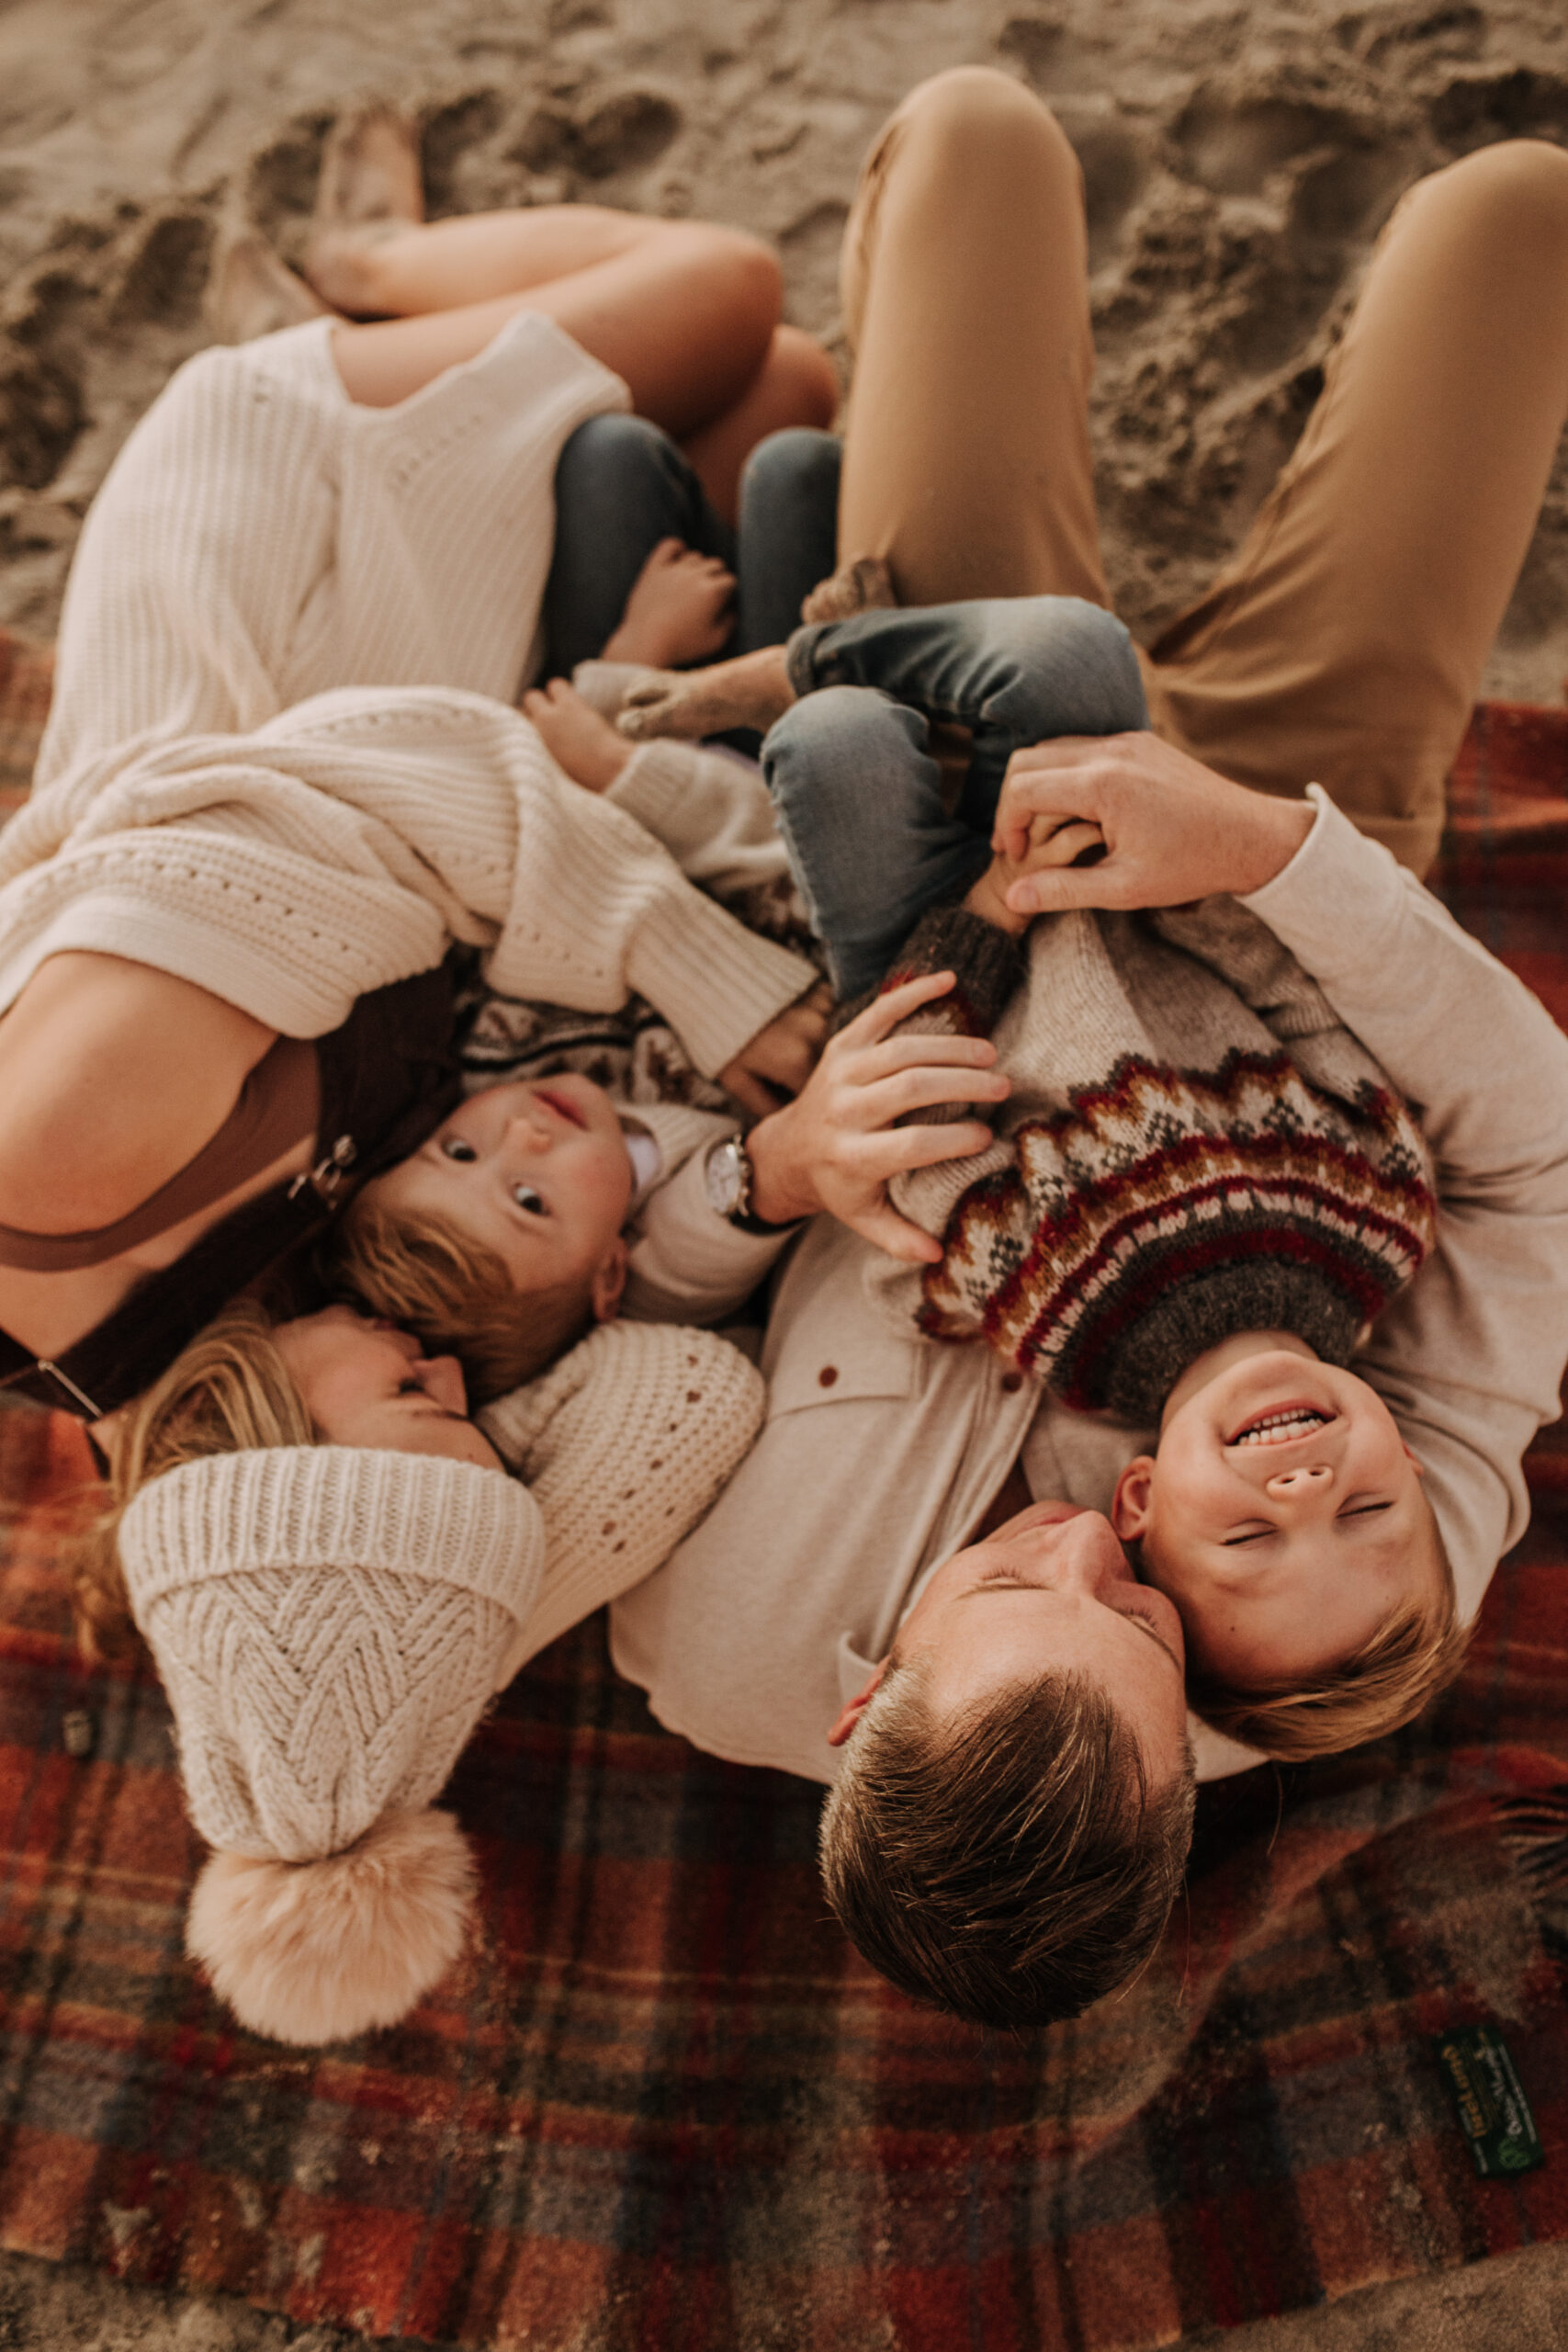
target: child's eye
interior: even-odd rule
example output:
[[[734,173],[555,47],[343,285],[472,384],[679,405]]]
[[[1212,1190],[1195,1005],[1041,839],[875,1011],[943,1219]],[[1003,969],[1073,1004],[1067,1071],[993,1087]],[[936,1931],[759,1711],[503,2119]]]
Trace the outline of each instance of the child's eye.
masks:
[[[513,1197],[516,1205],[528,1214],[543,1216],[548,1215],[548,1210],[542,1195],[536,1187],[526,1182],[518,1182],[513,1186]]]
[[[450,1160],[465,1164],[473,1162],[478,1158],[474,1147],[462,1136],[451,1136],[443,1139],[440,1148],[443,1155]]]

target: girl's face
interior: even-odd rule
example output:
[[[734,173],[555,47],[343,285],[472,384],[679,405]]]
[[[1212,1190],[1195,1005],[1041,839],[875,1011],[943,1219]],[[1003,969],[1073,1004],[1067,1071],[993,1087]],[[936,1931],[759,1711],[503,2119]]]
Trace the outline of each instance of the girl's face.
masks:
[[[366,1187],[367,1196],[394,1215],[438,1214],[494,1250],[507,1266],[515,1291],[524,1294],[583,1283],[600,1320],[615,1313],[625,1275],[626,1253],[620,1236],[635,1187],[632,1163],[615,1109],[600,1087],[572,1073],[545,1080],[512,1082],[471,1096],[414,1155]]]
[[[500,1470],[502,1466],[488,1441],[468,1418],[464,1376],[455,1357],[425,1358],[417,1340],[388,1324],[371,1320],[344,1305],[280,1325],[273,1340],[325,1442],[437,1455]]]

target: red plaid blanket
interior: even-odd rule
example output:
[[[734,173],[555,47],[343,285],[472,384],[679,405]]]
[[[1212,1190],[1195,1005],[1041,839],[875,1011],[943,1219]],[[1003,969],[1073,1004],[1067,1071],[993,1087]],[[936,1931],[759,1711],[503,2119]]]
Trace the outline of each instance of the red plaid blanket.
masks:
[[[992,2039],[918,2011],[863,1967],[828,1918],[815,1874],[816,1788],[707,1759],[662,1732],[609,1668],[597,1620],[555,1646],[520,1679],[467,1753],[449,1794],[483,1862],[482,1925],[459,1969],[402,2029],[318,2055],[290,2054],[236,2032],[181,1954],[184,1904],[200,1855],[182,1813],[166,1707],[147,1672],[84,1670],[68,1642],[59,1533],[89,1465],[71,1423],[9,1411],[0,1424],[0,2243],[145,2281],[234,2291],[298,2320],[539,2352],[738,2352],[742,2348],[1125,2352],[1568,2233],[1568,2031],[1548,1906],[1533,1907],[1497,1804],[1568,1780],[1568,1453],[1551,1437],[1532,1462],[1536,1522],[1496,1577],[1464,1679],[1437,1709],[1397,1738],[1307,1770],[1262,1770],[1204,1792],[1188,1897],[1156,1962],[1125,1996],[1048,2034]],[[1560,918],[1568,851],[1568,716],[1490,706],[1479,712],[1458,772],[1442,882],[1460,915],[1568,1018],[1568,952]],[[1541,2168],[1478,2177],[1433,2039],[1483,2024],[1505,2039],[1545,2147]]]

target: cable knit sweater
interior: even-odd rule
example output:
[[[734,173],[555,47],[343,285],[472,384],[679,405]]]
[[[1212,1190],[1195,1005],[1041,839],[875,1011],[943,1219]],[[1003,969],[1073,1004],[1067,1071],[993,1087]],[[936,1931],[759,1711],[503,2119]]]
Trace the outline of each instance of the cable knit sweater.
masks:
[[[1154,1419],[1182,1371],[1204,1351],[1243,1329],[1295,1331],[1326,1361],[1348,1363],[1366,1327],[1416,1272],[1432,1245],[1437,1210],[1430,1157],[1412,1115],[1375,1060],[1338,1020],[1322,991],[1261,920],[1233,900],[1129,915],[1078,911],[1037,921],[1022,944],[959,908],[923,917],[886,985],[919,972],[954,968],[959,985],[913,1025],[996,1036],[998,1065],[1014,1082],[983,1153],[900,1175],[890,1188],[897,1206],[943,1242],[943,1259],[922,1274],[919,1327],[936,1339],[986,1338],[998,1352],[1079,1408],[1109,1408],[1131,1422]]]
[[[55,699],[30,803],[0,837],[0,1012],[47,956],[73,947],[117,953],[198,983],[286,1035],[326,1035],[367,990],[434,965],[454,938],[482,948],[488,978],[501,990],[609,1011],[637,989],[668,1016],[711,1074],[811,981],[809,967],[744,929],[685,880],[670,856],[619,808],[566,780],[511,700],[524,679],[550,556],[553,466],[564,438],[585,415],[626,402],[624,388],[544,318],[522,314],[475,360],[390,411],[348,403],[332,363],[325,321],[188,362],[130,435],[95,503],[73,565],[62,623]]]
[[[712,1333],[676,1326],[616,1323],[597,1329],[541,1378],[497,1400],[476,1418],[492,1444],[529,1488],[545,1519],[546,1554],[542,1578],[528,1618],[497,1680],[504,1683],[529,1658],[573,1623],[652,1573],[705,1515],[749,1449],[761,1425],[767,1395],[761,1377],[741,1351]]]

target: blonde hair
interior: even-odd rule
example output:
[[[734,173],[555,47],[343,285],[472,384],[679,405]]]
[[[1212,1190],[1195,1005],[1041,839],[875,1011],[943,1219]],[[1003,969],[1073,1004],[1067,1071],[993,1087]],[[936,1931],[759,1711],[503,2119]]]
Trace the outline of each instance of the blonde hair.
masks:
[[[269,1317],[254,1301],[233,1302],[186,1348],[152,1387],[125,1409],[113,1432],[109,1459],[109,1501],[72,1546],[73,1602],[79,1640],[90,1657],[124,1646],[132,1623],[117,1546],[119,1523],[134,1496],[150,1481],[184,1463],[227,1452],[313,1444],[320,1434],[274,1340]]]
[[[1471,1632],[1459,1624],[1453,1572],[1430,1505],[1427,1502],[1431,1559],[1438,1572],[1439,1589],[1436,1602],[1412,1602],[1399,1609],[1352,1656],[1304,1680],[1266,1682],[1248,1689],[1235,1688],[1190,1668],[1188,1686],[1191,1706],[1213,1727],[1279,1761],[1307,1761],[1389,1735],[1415,1718],[1461,1672]]]
[[[593,1323],[592,1275],[520,1295],[501,1255],[445,1217],[428,1213],[397,1214],[363,1192],[347,1206],[328,1241],[322,1269],[330,1287],[416,1336],[429,1351],[456,1354],[463,1367],[471,1407],[476,1408],[536,1377],[588,1331]]]
[[[840,1924],[862,1954],[903,1991],[971,2021],[1000,2029],[1039,2026],[1076,2015],[1129,1977],[1156,1948],[1182,1878],[1193,1820],[1194,1776],[1190,1748],[1169,1788],[1151,1792],[1138,1741],[1101,1688],[1080,1673],[1055,1673],[1004,1688],[953,1723],[937,1718],[926,1690],[923,1657],[891,1665],[852,1735],[822,1820],[819,1852],[827,1894]]]

